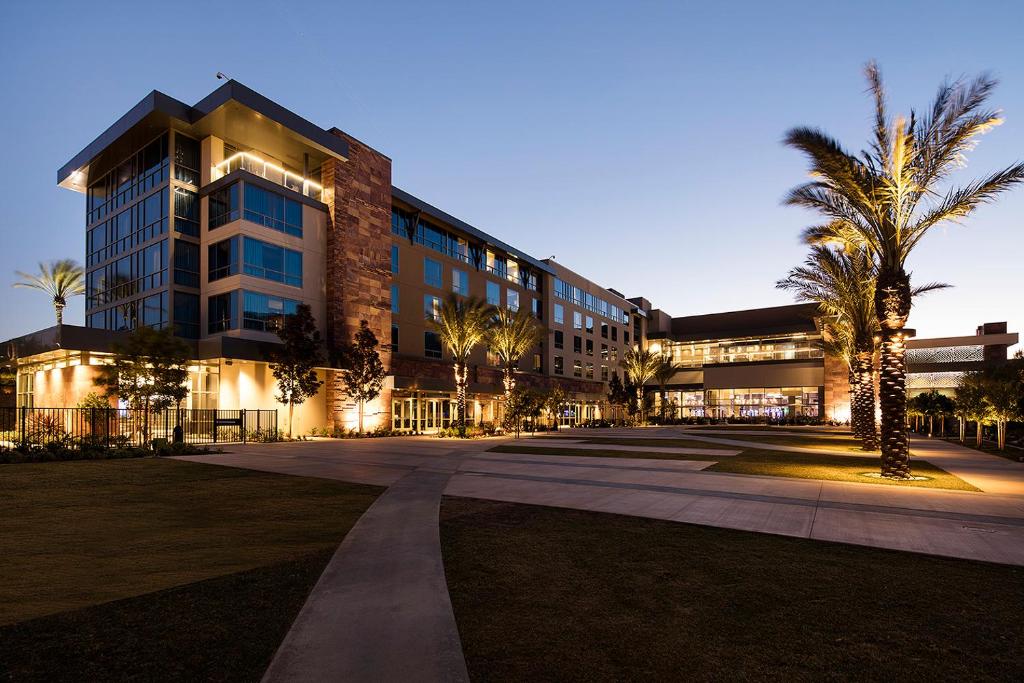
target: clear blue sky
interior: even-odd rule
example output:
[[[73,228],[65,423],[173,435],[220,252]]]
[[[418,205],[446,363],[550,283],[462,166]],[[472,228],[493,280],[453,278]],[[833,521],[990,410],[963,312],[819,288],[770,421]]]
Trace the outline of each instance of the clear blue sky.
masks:
[[[184,4],[181,11],[155,3],[5,3],[0,12],[0,91],[4,93],[0,124],[6,135],[0,176],[7,200],[0,207],[0,283],[43,259],[84,256],[84,197],[55,186],[55,170],[154,88],[192,104],[218,86],[213,74],[222,71],[322,126],[336,125],[392,157],[395,184],[540,258],[551,256],[588,277],[681,315],[790,303],[772,284],[804,256],[797,234],[814,217],[779,204],[787,189],[805,179],[804,159],[779,144],[785,129],[798,124],[820,125],[859,151],[869,133],[870,109],[860,68],[868,58],[880,61],[896,109],[925,106],[943,76],[992,70],[1002,81],[993,103],[1006,110],[1006,123],[983,139],[965,171],[978,175],[1024,157],[1024,59],[1020,50],[1024,11],[1018,3],[912,2],[808,3],[587,2],[572,3],[274,2]],[[944,280],[956,288],[932,295],[915,308],[910,324],[929,337],[970,333],[982,321],[1009,320],[1012,330],[1024,329],[1024,192],[1023,188],[958,226],[942,227],[929,236],[910,262],[915,281]],[[0,286],[0,340],[52,324],[52,314],[43,295]],[[76,299],[67,314],[69,323],[83,321],[83,298]]]

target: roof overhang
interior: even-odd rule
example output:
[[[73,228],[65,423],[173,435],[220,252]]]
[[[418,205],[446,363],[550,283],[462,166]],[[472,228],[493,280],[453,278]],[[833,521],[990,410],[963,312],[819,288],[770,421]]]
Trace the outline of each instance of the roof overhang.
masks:
[[[172,128],[198,138],[214,135],[229,142],[244,140],[245,146],[258,149],[296,168],[303,168],[305,160],[302,155],[309,154],[309,164],[318,165],[330,157],[347,160],[349,152],[347,141],[307,120],[238,82],[231,80],[192,106],[158,91],[151,92],[57,171],[57,185],[84,193],[92,171],[105,172],[164,130]]]

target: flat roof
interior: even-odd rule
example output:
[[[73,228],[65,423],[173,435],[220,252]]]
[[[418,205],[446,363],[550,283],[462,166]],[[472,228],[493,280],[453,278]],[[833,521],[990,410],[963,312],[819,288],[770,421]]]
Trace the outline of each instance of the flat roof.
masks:
[[[397,199],[415,208],[427,216],[458,229],[487,244],[497,247],[536,268],[547,273],[554,274],[554,270],[545,263],[475,227],[461,220],[397,187],[392,186],[392,198]]]
[[[112,145],[138,127],[153,124],[170,126],[171,120],[192,126],[201,126],[206,123],[221,127],[225,125],[223,118],[215,115],[224,107],[235,106],[250,110],[263,125],[269,123],[271,128],[284,128],[300,136],[329,154],[347,159],[349,151],[345,140],[291,111],[235,80],[228,81],[195,104],[189,105],[159,91],[153,90],[73,157],[57,170],[57,184],[84,192],[84,185],[73,177],[96,160]]]
[[[818,305],[811,302],[791,305],[672,318],[670,328],[664,336],[676,341],[691,341],[708,340],[735,337],[749,337],[799,333],[816,333],[817,329],[815,320],[818,310]]]

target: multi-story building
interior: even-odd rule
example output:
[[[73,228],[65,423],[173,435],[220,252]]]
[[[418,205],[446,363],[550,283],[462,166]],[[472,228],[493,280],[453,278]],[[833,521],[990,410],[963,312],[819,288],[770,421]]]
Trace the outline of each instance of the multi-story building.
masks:
[[[569,397],[559,420],[570,424],[606,416],[608,384],[629,348],[649,345],[684,367],[665,388],[674,413],[683,416],[746,417],[752,416],[849,418],[847,375],[842,363],[823,354],[813,305],[800,305],[673,318],[643,297],[632,298],[589,280],[553,259],[540,260],[392,185],[392,159],[336,128],[324,129],[232,80],[191,107],[155,90],[58,170],[58,185],[85,194],[86,327],[52,328],[11,340],[5,347],[17,354],[19,405],[74,406],[92,387],[97,365],[109,362],[112,341],[141,325],[173,329],[194,348],[187,408],[274,408],[276,392],[267,353],[285,316],[308,303],[328,345],[348,338],[364,319],[380,341],[388,376],[381,398],[368,407],[367,424],[405,431],[429,431],[449,426],[455,411],[451,361],[431,323],[446,295],[475,296],[497,306],[529,310],[546,329],[538,348],[520,362],[521,383],[542,387],[560,385]],[[319,369],[325,389],[295,410],[296,428],[355,425],[355,408],[340,389],[335,371]],[[479,347],[470,358],[469,417],[476,422],[497,420],[500,413],[501,373],[491,352]],[[938,340],[940,348],[958,348],[955,361],[971,362],[1017,341],[1002,325],[969,342]],[[918,341],[909,342],[911,368],[932,374],[964,368],[935,369]]]

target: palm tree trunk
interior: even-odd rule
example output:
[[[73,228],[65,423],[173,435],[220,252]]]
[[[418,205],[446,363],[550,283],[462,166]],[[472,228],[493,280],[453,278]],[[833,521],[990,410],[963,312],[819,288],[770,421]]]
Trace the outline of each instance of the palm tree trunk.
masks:
[[[901,330],[885,330],[882,334],[882,361],[880,377],[881,432],[882,472],[883,476],[895,478],[906,478],[910,477],[909,452],[909,442],[906,425],[905,348]]]
[[[858,393],[857,398],[859,416],[860,438],[863,451],[874,451],[878,449],[878,440],[875,422],[875,413],[873,351],[862,351],[857,354]]]
[[[983,441],[983,424],[981,420],[976,420],[976,447],[981,448]]]
[[[457,426],[460,436],[465,436],[466,432],[466,409],[467,391],[466,387],[467,381],[467,370],[465,362],[457,361],[454,366],[457,397]]]
[[[859,398],[859,377],[854,366],[851,365],[848,376],[848,381],[850,401],[850,422],[851,430],[855,438],[861,439],[863,434],[863,428],[860,411]]]
[[[57,325],[58,327],[62,326],[63,322],[63,311],[65,307],[65,303],[55,302],[54,305],[55,312]]]

